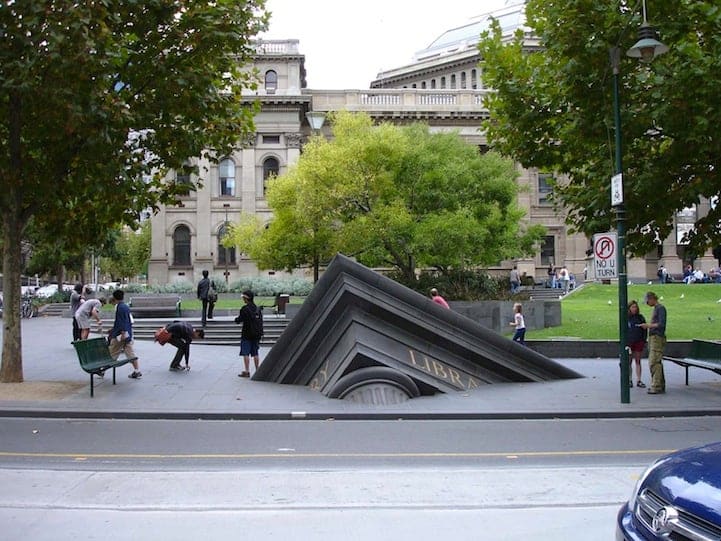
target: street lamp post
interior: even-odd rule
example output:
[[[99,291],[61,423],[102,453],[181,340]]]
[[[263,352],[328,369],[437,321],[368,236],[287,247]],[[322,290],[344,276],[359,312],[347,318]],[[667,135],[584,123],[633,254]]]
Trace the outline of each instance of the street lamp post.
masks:
[[[307,120],[314,134],[319,135],[325,120],[326,113],[321,111],[307,111],[306,116]],[[318,281],[319,277],[320,257],[318,253],[318,249],[314,247],[313,264],[313,268],[314,284]]]
[[[223,246],[224,252],[224,257],[225,270],[224,272],[226,285],[229,281],[228,259],[229,253],[229,249],[225,246]],[[225,202],[223,205],[225,212],[224,231],[223,235],[226,236],[228,232],[228,211],[230,204]]]
[[[616,209],[618,289],[620,378],[621,403],[630,403],[630,376],[629,349],[627,344],[628,318],[627,307],[628,301],[625,242],[626,232],[626,211],[624,202],[621,122],[619,88],[620,60],[620,50],[617,46],[610,49],[611,64],[613,75],[613,97],[615,140],[615,175],[612,180],[611,203]],[[643,0],[643,23],[639,30],[639,40],[632,48],[627,51],[627,56],[637,58],[646,63],[651,62],[655,57],[668,51],[668,47],[656,39],[656,30],[648,24],[646,14],[646,4]]]

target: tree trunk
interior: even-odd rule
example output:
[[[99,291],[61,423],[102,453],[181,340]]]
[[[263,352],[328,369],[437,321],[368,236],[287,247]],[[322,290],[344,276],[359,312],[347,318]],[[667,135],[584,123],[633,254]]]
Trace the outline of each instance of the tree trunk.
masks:
[[[3,286],[3,331],[2,360],[0,366],[0,382],[7,383],[23,382],[21,326],[20,312],[21,298],[21,242],[23,226],[19,211],[12,210],[3,217]]]

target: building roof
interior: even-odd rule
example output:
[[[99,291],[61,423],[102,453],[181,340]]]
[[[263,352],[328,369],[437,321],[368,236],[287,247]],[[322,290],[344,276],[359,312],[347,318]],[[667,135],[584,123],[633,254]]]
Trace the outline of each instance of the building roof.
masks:
[[[489,29],[493,18],[500,23],[504,36],[509,36],[519,28],[523,28],[525,24],[525,7],[526,1],[512,0],[507,0],[506,6],[488,13],[471,18],[470,22],[464,25],[446,30],[427,47],[415,53],[414,60],[419,61],[432,57],[461,50],[469,47],[475,47],[479,40],[481,33]]]

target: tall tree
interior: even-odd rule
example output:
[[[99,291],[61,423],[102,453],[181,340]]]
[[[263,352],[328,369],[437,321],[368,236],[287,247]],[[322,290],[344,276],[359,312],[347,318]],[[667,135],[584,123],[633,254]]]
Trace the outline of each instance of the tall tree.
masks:
[[[125,228],[117,234],[111,253],[101,253],[100,267],[102,272],[110,274],[114,278],[133,278],[142,273],[147,273],[147,268],[151,253],[151,225],[150,220],[145,220],[137,230]]]
[[[647,65],[623,54],[637,41],[636,31],[642,23],[640,1],[596,0],[529,0],[526,9],[527,25],[540,40],[541,49],[529,52],[520,33],[506,43],[497,24],[480,42],[485,84],[495,90],[486,99],[491,116],[485,126],[492,145],[526,166],[566,173],[571,181],[556,186],[555,198],[568,212],[568,223],[588,235],[610,229],[616,218],[610,203],[610,179],[614,172],[614,122],[609,48],[620,47],[621,106],[625,199],[627,214],[627,249],[634,255],[644,255],[673,232],[675,213],[700,202],[701,198],[716,198],[721,191],[721,139],[718,132],[721,110],[718,106],[718,88],[721,83],[721,11],[716,0],[678,0],[674,2],[648,0],[648,16],[670,51]],[[700,216],[689,238],[689,253],[699,253],[721,241],[721,206],[716,206],[705,216]]]
[[[516,205],[516,173],[513,163],[493,153],[481,155],[477,147],[465,143],[458,134],[430,133],[426,125],[400,127],[385,123],[375,127],[368,115],[342,112],[332,115],[333,140],[314,138],[292,170],[270,183],[267,196],[275,218],[250,249],[250,255],[266,268],[293,268],[299,264],[318,265],[339,251],[355,256],[361,262],[370,266],[394,267],[409,281],[415,280],[416,267],[433,267],[443,272],[449,269],[492,264],[504,259],[531,253],[545,228],[522,224],[523,213]]]
[[[230,151],[252,128],[253,109],[241,99],[242,88],[255,87],[255,74],[247,68],[254,50],[250,40],[267,25],[263,0],[114,0],[83,2],[68,0],[48,0],[41,2],[1,2],[0,7],[0,183],[0,215],[4,250],[3,259],[4,293],[9,306],[19,304],[20,284],[20,242],[29,218],[70,225],[57,231],[66,235],[68,230],[99,236],[115,224],[135,222],[141,210],[163,203],[172,204],[183,187],[162,182],[166,168],[180,169],[190,156],[206,156],[213,159]],[[0,382],[22,382],[20,320],[13,310],[5,318]]]

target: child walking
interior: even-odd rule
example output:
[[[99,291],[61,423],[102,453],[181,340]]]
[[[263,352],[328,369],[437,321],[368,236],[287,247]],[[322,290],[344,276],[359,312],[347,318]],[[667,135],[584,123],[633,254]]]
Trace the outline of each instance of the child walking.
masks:
[[[510,325],[515,327],[515,331],[514,335],[512,339],[520,344],[525,345],[525,332],[526,330],[524,317],[522,313],[522,303],[515,303],[513,307],[514,313],[514,320],[509,323]]]

